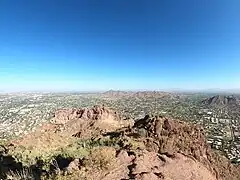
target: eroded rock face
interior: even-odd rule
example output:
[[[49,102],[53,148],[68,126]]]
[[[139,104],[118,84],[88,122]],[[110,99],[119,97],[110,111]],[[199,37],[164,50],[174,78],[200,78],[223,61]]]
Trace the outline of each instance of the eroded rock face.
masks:
[[[64,124],[70,120],[71,119],[79,118],[77,114],[77,110],[75,109],[59,109],[61,110],[57,110],[55,113],[54,118],[54,123],[59,124]]]
[[[117,156],[117,163],[116,168],[112,169],[99,179],[109,180],[116,179],[124,179],[128,180],[132,179],[139,180],[218,180],[212,172],[207,169],[204,165],[190,158],[178,153],[176,155],[174,158],[170,158],[164,155],[160,155],[157,153],[144,150],[142,151],[138,151],[134,152],[134,155],[128,155],[127,151],[121,151]]]
[[[194,125],[189,125],[183,122],[172,120],[165,118],[157,116],[153,117],[146,116],[145,118],[137,121],[134,125],[132,131],[139,134],[139,130],[145,131],[145,138],[153,138],[152,143],[157,144],[159,148],[158,151],[163,154],[167,153],[172,156],[175,152],[179,152],[184,153],[188,155],[193,155],[193,157],[199,160],[201,155],[206,154],[206,151],[210,148],[206,144],[206,140],[202,128],[198,126]],[[152,142],[148,142],[150,146]],[[143,135],[142,133],[139,135]]]
[[[202,164],[187,157],[183,155],[177,153],[175,157],[173,158],[168,158],[167,156],[158,154],[153,152],[152,152],[145,151],[137,155],[133,163],[134,167],[132,170],[132,173],[134,177],[134,179],[141,180],[145,180],[154,179],[158,180],[162,179],[173,180],[193,180],[191,179],[198,180],[217,180],[217,178],[206,168]]]
[[[118,160],[122,163],[130,164],[135,158],[135,156],[133,155],[128,155],[128,154],[126,150],[121,150],[118,154],[117,156]]]
[[[153,117],[147,116],[146,117],[137,121],[129,132],[139,134],[140,136],[145,138],[145,143],[147,151],[152,151],[174,158],[177,154],[181,154],[185,156],[195,160],[200,163],[205,167],[218,179],[226,179],[224,180],[233,179],[237,179],[239,176],[239,172],[237,167],[230,163],[226,158],[219,155],[211,150],[211,148],[207,145],[205,135],[203,129],[199,126],[191,124],[186,123],[181,121],[173,120],[158,116]]]
[[[135,165],[133,169],[132,168],[132,173],[133,175],[137,175],[143,173],[143,172],[148,173],[156,173],[156,174],[160,173],[159,168],[160,167],[164,165],[164,161],[163,161],[159,158],[155,152],[143,151],[143,152],[137,155],[133,163]]]
[[[115,138],[122,141],[118,143],[118,148],[114,149],[116,153],[114,164],[110,165],[110,169],[99,170],[92,167],[88,167],[87,179],[102,180],[124,179],[149,180],[239,180],[239,169],[232,164],[225,158],[213,152],[209,146],[207,145],[203,129],[199,126],[159,116],[152,117],[148,116],[142,119],[135,121],[134,125],[126,121],[122,121],[117,114],[103,106],[96,106],[91,109],[63,109],[56,112],[55,117],[55,124],[47,124],[41,127],[41,129],[34,134],[25,138],[19,145],[24,145],[28,144],[40,148],[44,144],[46,148],[50,147],[66,146],[67,142],[74,139],[68,137],[87,139],[96,138]],[[71,173],[83,169],[79,159],[76,159],[67,166],[66,172]],[[133,143],[140,143],[142,147],[133,148]],[[56,131],[59,126],[63,127],[63,130]],[[38,144],[41,146],[36,146]]]
[[[16,140],[13,140],[12,143],[16,145],[33,146],[38,148],[38,149],[42,148],[47,149],[50,145],[50,147],[54,145],[55,149],[59,145],[65,144],[66,145],[72,141],[68,140],[72,137],[85,138],[85,139],[99,136],[103,133],[114,131],[120,128],[134,125],[133,124],[133,120],[122,120],[117,113],[103,106],[95,106],[89,109],[88,108],[74,109],[63,109],[57,110],[53,119],[51,123],[46,123],[41,126],[33,132],[28,134],[25,136]]]
[[[79,159],[74,159],[73,161],[69,163],[69,165],[63,170],[65,170],[65,174],[70,174],[74,172],[74,171],[78,171],[80,167],[80,163]]]
[[[56,111],[55,113],[53,122],[57,124],[64,124],[71,120],[77,119],[94,120],[99,120],[109,118],[110,116],[115,118],[118,119],[119,119],[119,117],[117,113],[112,111],[107,108],[104,107],[104,105],[102,106],[94,106],[93,108],[89,108],[75,109],[74,108],[70,109],[61,109]]]

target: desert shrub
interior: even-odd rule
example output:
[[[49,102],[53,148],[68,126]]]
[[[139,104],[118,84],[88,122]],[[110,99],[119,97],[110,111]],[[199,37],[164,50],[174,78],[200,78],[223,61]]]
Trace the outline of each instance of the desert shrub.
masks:
[[[102,170],[103,169],[108,169],[111,165],[111,164],[115,162],[116,160],[115,155],[116,157],[116,150],[114,148],[110,147],[97,147],[99,148],[94,148],[91,152],[88,158],[85,162],[85,165],[88,167],[94,167]]]
[[[18,162],[20,162],[24,165],[22,166],[29,166],[33,165],[37,163],[37,161],[42,160],[46,166],[44,166],[44,169],[47,169],[51,163],[54,158],[60,155],[61,156],[65,158],[82,158],[90,154],[90,150],[86,148],[84,148],[75,143],[68,146],[60,148],[55,150],[51,150],[43,152],[37,149],[27,149],[22,147],[18,147],[8,153]]]
[[[10,180],[35,180],[34,174],[33,173],[30,169],[26,168],[23,169],[18,171],[9,171],[6,175],[7,179]]]
[[[71,174],[63,175],[52,176],[48,177],[43,177],[42,180],[81,180],[79,179],[83,180],[87,180],[89,178],[86,178],[86,177],[82,171],[77,171]]]
[[[145,147],[144,142],[135,140],[134,139],[130,139],[126,142],[127,146],[128,144],[132,150],[140,149],[144,149]]]
[[[85,140],[83,139],[78,141],[77,144],[82,147],[85,148],[89,149],[93,149],[95,147],[108,146],[116,148],[119,148],[119,139],[115,138],[103,137],[104,138],[94,139],[85,139]]]
[[[117,138],[104,137],[97,139],[78,139],[68,146],[60,147],[57,149],[46,149],[44,152],[36,148],[20,146],[14,147],[13,149],[9,150],[8,155],[12,156],[16,161],[21,163],[25,167],[30,167],[36,165],[40,162],[42,163],[40,168],[45,171],[49,172],[53,163],[52,163],[57,157],[61,157],[65,159],[84,159],[82,158],[88,159],[87,164],[89,165],[93,165],[98,168],[102,169],[103,168],[107,168],[109,164],[115,157],[115,149],[120,149],[120,140]],[[14,176],[18,175],[18,176],[22,175],[22,172],[16,172],[18,173]]]
[[[33,150],[23,149],[20,147],[17,148],[13,150],[15,151],[12,151],[8,154],[12,155],[12,156],[17,162],[21,162],[23,165],[24,166],[29,166],[36,163],[36,158],[42,155],[38,152],[39,151]]]
[[[79,146],[77,146],[73,144],[61,149],[54,154],[56,155],[60,155],[65,158],[72,158],[74,159],[78,158],[82,158],[89,155],[90,152],[88,148],[84,148]]]

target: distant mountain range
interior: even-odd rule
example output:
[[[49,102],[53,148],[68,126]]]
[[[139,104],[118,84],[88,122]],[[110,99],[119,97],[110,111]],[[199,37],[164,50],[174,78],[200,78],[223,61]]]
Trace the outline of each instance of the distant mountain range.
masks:
[[[227,96],[225,95],[217,95],[213,96],[203,100],[202,103],[202,104],[206,105],[215,106],[233,106],[240,105],[239,102],[239,97],[232,95]]]

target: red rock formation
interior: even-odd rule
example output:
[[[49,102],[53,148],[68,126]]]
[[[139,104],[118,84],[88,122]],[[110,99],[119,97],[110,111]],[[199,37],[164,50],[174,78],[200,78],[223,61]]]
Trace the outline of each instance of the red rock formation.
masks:
[[[227,179],[236,180],[239,176],[239,166],[238,168],[232,164],[224,157],[214,152],[206,142],[205,134],[203,130],[200,126],[186,123],[181,121],[173,120],[161,117],[150,117],[148,116],[136,122],[133,129],[131,129],[131,133],[136,133],[146,138],[145,143],[148,151],[154,151],[163,154],[167,155],[169,157],[174,157],[179,153],[185,156],[195,160],[199,162],[203,165],[218,179],[222,179],[229,180]]]
[[[114,112],[104,107],[104,105],[102,106],[94,106],[93,108],[89,108],[75,109],[74,108],[70,109],[61,109],[56,111],[54,117],[54,123],[59,124],[64,124],[71,120],[76,119],[95,120],[99,120],[109,118],[109,116],[113,116],[114,118],[119,119],[119,117],[116,112]]]
[[[114,138],[118,140],[118,148],[115,149],[112,147],[116,153],[116,158],[110,169],[103,170],[95,169],[92,167],[88,167],[90,170],[86,173],[90,176],[86,179],[102,180],[125,179],[148,180],[194,180],[239,180],[240,168],[232,164],[224,157],[216,153],[207,145],[205,135],[203,130],[200,126],[187,123],[158,116],[152,117],[148,116],[135,122],[134,125],[128,123],[124,125],[123,121],[119,120],[117,114],[103,106],[96,106],[91,109],[63,109],[56,112],[55,117],[55,124],[49,124],[42,126],[40,130],[27,137],[17,144],[26,146],[27,143],[32,147],[41,148],[65,146],[72,135],[76,137],[85,139],[98,138]],[[81,167],[79,159],[77,159],[70,164],[66,170],[68,172],[80,171]],[[56,128],[61,126],[65,127],[62,131],[56,132]],[[134,148],[134,143],[139,143],[142,145]]]

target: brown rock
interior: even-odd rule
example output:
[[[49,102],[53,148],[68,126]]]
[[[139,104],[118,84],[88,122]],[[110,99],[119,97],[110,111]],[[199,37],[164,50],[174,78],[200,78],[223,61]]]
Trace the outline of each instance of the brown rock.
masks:
[[[132,174],[141,174],[143,172],[149,172],[149,173],[153,171],[159,173],[158,168],[164,164],[165,163],[161,161],[158,156],[157,153],[153,152],[144,151],[144,152],[138,155],[134,161],[135,166],[132,171]]]
[[[125,163],[128,164],[132,162],[135,157],[133,155],[129,156],[127,152],[128,151],[122,150],[121,150],[117,156],[117,157],[121,163]]]
[[[54,121],[55,119],[54,123],[59,124],[64,124],[69,121],[69,119],[73,118],[77,118],[73,116],[76,116],[75,109],[61,109],[57,111],[56,110],[54,117]]]
[[[109,117],[113,118],[112,117],[118,120],[120,119],[119,115],[117,113],[110,110],[103,106],[95,106],[92,108],[74,109],[75,108],[67,109],[60,109],[56,111],[54,117],[53,122],[57,124],[64,124],[71,120],[77,119],[90,120],[97,120],[108,119]]]
[[[71,136],[89,139],[90,138],[101,138],[109,133],[109,137],[121,138],[135,142],[139,142],[143,144],[142,148],[135,148],[119,144],[121,151],[116,155],[111,158],[116,158],[109,169],[99,170],[94,171],[94,167],[85,167],[91,169],[87,172],[87,179],[102,180],[125,179],[135,179],[148,180],[152,179],[179,180],[239,180],[240,168],[232,164],[224,157],[213,152],[209,146],[207,145],[203,129],[196,125],[192,125],[179,121],[156,116],[156,117],[147,116],[137,121],[132,125],[126,124],[122,126],[123,121],[119,120],[119,116],[114,112],[102,106],[96,106],[90,109],[86,108],[80,109],[66,109],[58,110],[55,115],[55,124],[48,124],[41,127],[41,129],[25,137],[24,140],[18,142],[19,145],[27,145],[42,148],[42,150],[48,149],[50,145],[53,149],[66,146],[68,142],[72,139]],[[74,159],[65,170],[66,173],[71,173],[79,169],[79,159]],[[60,127],[64,127],[61,131],[55,132]]]
[[[135,180],[161,180],[164,178],[161,178],[155,174],[151,172],[152,173],[144,173],[136,175]]]
[[[75,159],[71,162],[70,163],[65,169],[65,173],[68,174],[70,174],[74,172],[74,171],[78,171],[79,169],[80,162],[79,159]]]
[[[146,117],[137,121],[136,122],[131,130],[131,133],[138,132],[138,129],[143,128],[148,132],[147,135],[148,140],[144,142],[147,150],[156,152],[156,148],[161,153],[165,154],[170,157],[175,157],[176,154],[181,153],[190,158],[190,159],[194,159],[202,165],[217,178],[226,180],[231,179],[237,180],[240,174],[237,167],[231,164],[231,168],[226,168],[230,163],[227,159],[213,152],[209,146],[206,142],[206,140],[203,129],[200,126],[191,124],[191,125],[181,121],[174,120],[163,118],[146,116]],[[201,180],[201,175],[197,174],[196,177]],[[143,168],[147,165],[145,165],[140,168]],[[139,169],[139,166],[135,166]],[[140,169],[138,173],[141,171]],[[205,170],[202,171],[205,172]]]

